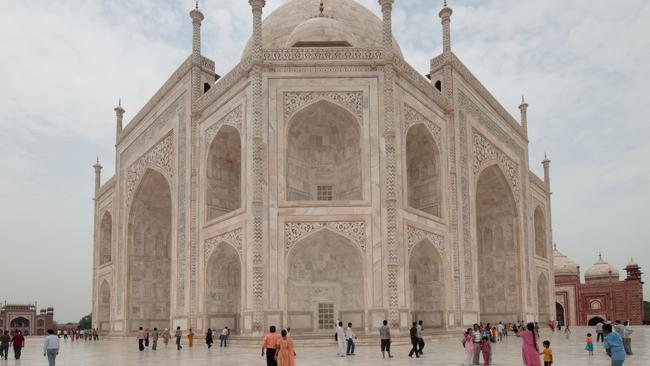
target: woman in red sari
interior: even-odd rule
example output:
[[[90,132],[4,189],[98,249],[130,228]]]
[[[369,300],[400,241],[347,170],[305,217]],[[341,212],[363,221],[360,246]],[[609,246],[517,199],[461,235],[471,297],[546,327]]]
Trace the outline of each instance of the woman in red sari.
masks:
[[[527,323],[527,331],[521,331],[516,334],[518,337],[522,338],[522,353],[523,361],[524,365],[529,366],[541,366],[539,354],[540,354],[537,342],[537,338],[535,332],[533,323]]]
[[[279,366],[295,366],[295,358],[294,345],[293,341],[291,337],[287,335],[287,332],[284,328],[281,332],[281,337],[278,342],[277,348],[277,352],[275,356],[276,361]]]

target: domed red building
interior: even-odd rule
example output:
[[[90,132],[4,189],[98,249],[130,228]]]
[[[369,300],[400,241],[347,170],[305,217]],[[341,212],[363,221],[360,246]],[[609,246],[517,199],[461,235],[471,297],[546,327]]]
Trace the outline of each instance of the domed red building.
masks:
[[[555,248],[554,253],[554,261],[556,304],[556,318],[564,323],[573,326],[594,325],[600,321],[630,320],[633,325],[641,325],[643,321],[643,284],[639,265],[632,260],[624,269],[628,274],[622,281],[619,277],[619,269],[605,261],[600,253],[597,261],[585,272],[583,284],[580,278],[580,266]]]

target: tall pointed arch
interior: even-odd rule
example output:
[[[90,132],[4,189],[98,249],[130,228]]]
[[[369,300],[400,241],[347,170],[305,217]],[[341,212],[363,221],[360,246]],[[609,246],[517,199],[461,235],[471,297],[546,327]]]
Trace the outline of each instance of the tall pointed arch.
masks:
[[[241,138],[238,130],[234,127],[227,125],[223,125],[213,140],[208,151],[206,173],[206,189],[205,193],[206,217],[208,221],[212,220],[241,208],[241,183],[242,171],[241,166],[242,162],[241,153]]]
[[[100,225],[100,237],[99,260],[99,264],[102,265],[109,263],[112,259],[112,217],[110,212],[106,211],[102,217]]]
[[[546,223],[546,219],[541,207],[537,206],[534,212],[534,224],[535,246],[535,252],[538,257],[548,258],[548,249]]]
[[[439,150],[431,134],[424,124],[417,124],[408,129],[406,137],[406,158],[407,180],[407,191],[408,205],[413,208],[435,216],[441,217],[442,187],[442,172],[440,162],[440,155]]]
[[[446,292],[445,288],[444,263],[441,255],[432,243],[425,239],[414,246],[410,254],[408,271],[410,294],[410,308],[413,321],[422,320],[431,327],[444,327],[444,312],[446,308],[445,297]]]

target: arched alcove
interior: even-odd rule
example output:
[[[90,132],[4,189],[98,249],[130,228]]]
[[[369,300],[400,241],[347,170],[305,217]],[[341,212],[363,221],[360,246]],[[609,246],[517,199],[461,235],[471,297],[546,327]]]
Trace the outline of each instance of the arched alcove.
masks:
[[[497,165],[492,165],[481,172],[478,179],[476,191],[476,216],[478,260],[478,278],[481,321],[495,323],[501,321],[514,321],[518,320],[520,286],[521,282],[519,276],[520,267],[519,256],[517,212],[514,198],[504,175]]]
[[[443,317],[445,308],[445,284],[443,262],[441,257],[433,244],[426,240],[424,240],[414,246],[409,257],[409,277],[410,295],[411,313],[413,321],[422,320],[430,327],[444,327],[444,321]]]
[[[541,274],[538,279],[537,284],[538,311],[538,320],[541,322],[546,322],[550,319],[550,315],[549,311],[550,303],[549,285],[547,277],[543,274]]]
[[[545,216],[541,209],[538,205],[534,212],[534,225],[535,243],[535,247],[536,255],[547,259],[547,248],[546,223]]]
[[[100,226],[100,237],[99,260],[101,265],[111,262],[112,232],[112,217],[109,212],[105,212],[102,218]]]
[[[238,130],[232,126],[224,125],[219,131],[210,146],[207,159],[206,180],[207,186],[205,195],[207,220],[211,220],[238,209],[241,207],[241,140]]]
[[[129,248],[127,277],[128,285],[128,304],[127,315],[131,323],[131,330],[136,330],[138,326],[163,329],[170,327],[171,281],[171,238],[172,216],[171,190],[166,178],[156,171],[149,169],[145,174],[140,183],[131,204],[129,219]]]
[[[207,278],[205,311],[210,319],[210,326],[214,328],[220,329],[227,325],[233,331],[239,330],[239,323],[241,311],[241,267],[240,258],[237,252],[231,245],[224,243],[220,243],[211,255],[206,267],[206,280]]]
[[[557,302],[555,303],[556,309],[556,319],[558,322],[562,322],[562,324],[567,324],[566,321],[565,310],[563,305]]]
[[[345,109],[330,102],[322,100],[309,106],[296,113],[290,121],[287,137],[287,158],[286,171],[287,201],[343,201],[363,199],[362,187],[360,131],[356,117]]]
[[[363,260],[359,250],[349,239],[328,230],[322,230],[309,236],[295,246],[288,258],[287,302],[288,306],[289,323],[293,329],[308,332],[331,332],[336,318],[353,323],[355,327],[363,328],[364,300],[363,273]]]
[[[441,179],[440,154],[435,142],[429,130],[422,124],[417,124],[409,129],[406,137],[407,175],[407,193],[409,206],[435,216],[440,216],[442,196]]]
[[[111,301],[111,293],[110,286],[107,281],[104,280],[101,285],[99,291],[98,308],[98,312],[96,322],[101,330],[110,330],[110,323]]]

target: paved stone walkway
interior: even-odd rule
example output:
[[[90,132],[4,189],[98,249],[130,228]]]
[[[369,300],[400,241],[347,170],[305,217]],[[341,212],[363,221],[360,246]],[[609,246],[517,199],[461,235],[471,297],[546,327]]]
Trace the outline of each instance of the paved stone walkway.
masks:
[[[197,342],[192,350],[187,347],[177,352],[171,343],[167,349],[163,346],[157,351],[147,350],[139,353],[135,339],[109,339],[98,342],[62,342],[61,353],[57,360],[57,365],[70,366],[97,366],[118,365],[123,366],[220,365],[229,365],[264,366],[265,362],[258,348],[243,347],[213,348],[209,350],[202,342]],[[419,359],[410,359],[406,356],[410,347],[400,346],[394,348],[395,359],[382,360],[378,348],[366,346],[357,348],[357,356],[340,358],[335,356],[337,346],[314,348],[297,348],[296,366],[350,365],[359,366],[372,366],[389,365],[394,366],[417,365],[462,365],[463,351],[459,340],[432,341],[427,344],[424,357]],[[594,329],[576,328],[568,340],[564,335],[544,330],[540,338],[551,340],[555,356],[554,366],[595,365],[609,365],[609,361],[600,343],[595,346],[595,355],[591,358],[583,351],[585,334]],[[634,355],[626,359],[625,366],[650,365],[650,327],[636,327],[633,342]],[[510,366],[521,365],[520,340],[510,336],[507,340],[494,346],[493,357],[494,365]],[[29,338],[24,353],[23,359],[15,362],[12,357],[7,361],[0,361],[0,365],[48,365],[42,354],[40,338]]]

